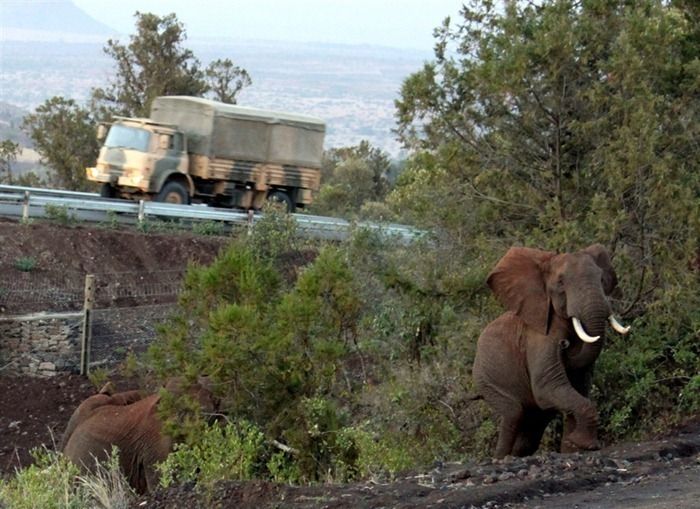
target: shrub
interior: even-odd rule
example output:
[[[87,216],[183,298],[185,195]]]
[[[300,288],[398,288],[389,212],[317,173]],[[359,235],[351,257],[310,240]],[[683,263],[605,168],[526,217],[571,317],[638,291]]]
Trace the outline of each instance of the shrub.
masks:
[[[48,219],[56,222],[62,225],[69,225],[75,222],[75,217],[69,213],[67,206],[57,205],[45,205],[45,214]]]
[[[79,469],[63,456],[44,448],[32,450],[32,455],[35,461],[33,465],[17,471],[14,477],[8,481],[0,483],[0,502],[15,509],[31,509],[39,507],[46,509],[82,509],[88,505],[88,498],[86,493],[81,490],[75,480],[79,473]]]
[[[196,443],[190,444],[185,443],[176,445],[175,449],[158,468],[161,474],[161,486],[167,487],[177,482],[195,481],[205,487],[210,487],[217,481],[226,479],[247,480],[261,474],[265,452],[263,433],[253,424],[242,421],[234,424],[230,422],[223,426],[215,425],[206,427]]]
[[[14,477],[6,481],[0,480],[0,506],[16,509],[84,509],[85,507],[111,509],[127,509],[134,500],[134,494],[120,470],[118,453],[114,449],[108,462],[98,467],[94,474],[80,475],[79,469],[62,454],[42,448],[32,450],[34,464],[17,471]]]
[[[98,464],[93,473],[77,477],[82,489],[92,502],[91,507],[98,509],[128,509],[133,506],[136,496],[120,468],[118,449],[114,446],[107,462]]]
[[[15,268],[23,272],[29,272],[33,271],[36,267],[37,263],[36,259],[32,257],[21,257],[15,261]]]

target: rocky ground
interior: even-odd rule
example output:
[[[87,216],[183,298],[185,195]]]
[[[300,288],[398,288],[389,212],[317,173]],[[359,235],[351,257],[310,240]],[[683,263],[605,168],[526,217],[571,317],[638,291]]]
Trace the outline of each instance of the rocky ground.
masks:
[[[485,507],[490,508],[692,508],[700,506],[700,421],[700,415],[683,426],[643,442],[614,445],[598,452],[566,455],[550,453],[530,457],[462,464],[438,464],[391,479],[375,479],[351,484],[295,487],[259,481],[222,483],[210,494],[201,494],[191,484],[160,491],[134,502],[133,507],[160,508],[447,508]],[[11,285],[19,279],[38,277],[59,283],[67,272],[114,272],[184,268],[189,260],[210,261],[227,239],[195,237],[187,234],[144,236],[131,231],[118,232],[96,228],[67,228],[45,223],[26,226],[0,219],[0,288]],[[95,390],[86,378],[67,374],[45,380],[7,375],[0,361],[0,476],[10,476],[18,466],[26,466],[31,460],[29,449],[43,444],[53,448],[75,406]],[[28,273],[19,273],[18,261],[30,258],[37,263]],[[6,313],[13,310],[14,302],[5,302]],[[119,388],[125,390],[133,387],[121,384]]]
[[[135,507],[167,508],[174,507],[209,508],[329,508],[342,509],[359,508],[601,508],[609,509],[618,508],[700,508],[700,419],[696,419],[666,436],[648,441],[613,446],[600,451],[582,454],[562,454],[550,453],[524,458],[510,458],[479,463],[436,465],[429,469],[401,476],[390,482],[365,482],[339,486],[292,487],[262,482],[224,482],[209,496],[197,493],[192,486],[183,486],[157,493],[136,503]]]
[[[654,508],[696,508],[700,499],[700,417],[662,436],[642,442],[615,445],[598,452],[579,454],[546,453],[526,458],[509,458],[478,463],[432,465],[424,470],[403,474],[392,480],[376,479],[352,484],[295,487],[260,481],[221,483],[211,494],[201,494],[191,484],[161,491],[134,501],[133,507],[160,508],[337,508],[501,508]],[[80,401],[96,391],[85,378],[75,375],[65,375],[46,380],[0,375],[0,475],[11,475],[17,466],[27,466],[31,460],[28,450],[43,444],[50,448],[58,440],[72,411]],[[120,389],[129,389],[128,383],[122,381]]]

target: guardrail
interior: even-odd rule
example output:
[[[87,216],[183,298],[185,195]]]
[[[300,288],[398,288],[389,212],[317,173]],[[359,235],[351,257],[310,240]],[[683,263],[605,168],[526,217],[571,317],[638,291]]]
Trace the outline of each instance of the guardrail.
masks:
[[[103,222],[113,220],[127,224],[140,224],[150,217],[177,219],[189,221],[214,221],[233,226],[241,226],[250,225],[261,218],[262,214],[251,214],[237,210],[214,208],[203,205],[178,205],[149,201],[135,201],[101,198],[98,194],[14,186],[0,185],[0,215],[18,216],[26,220],[32,217],[47,217],[47,207],[59,207],[74,212],[79,220],[91,222]],[[292,214],[302,234],[330,240],[345,240],[353,227],[368,228],[409,242],[421,236],[424,232],[404,225],[376,223],[367,221],[354,223],[341,219],[303,214]]]

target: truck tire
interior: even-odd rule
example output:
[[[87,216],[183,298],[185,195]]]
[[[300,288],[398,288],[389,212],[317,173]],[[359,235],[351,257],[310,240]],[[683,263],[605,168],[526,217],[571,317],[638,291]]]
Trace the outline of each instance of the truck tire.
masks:
[[[267,201],[272,203],[281,205],[285,207],[287,213],[291,213],[295,211],[295,205],[292,200],[290,196],[286,192],[279,190],[274,190],[269,193],[267,197]]]
[[[103,183],[100,188],[100,196],[103,198],[115,198],[117,195],[115,188],[109,183]]]
[[[155,200],[159,202],[169,203],[183,205],[190,203],[190,198],[187,189],[182,183],[175,181],[171,181],[166,183],[158,194],[156,195]]]

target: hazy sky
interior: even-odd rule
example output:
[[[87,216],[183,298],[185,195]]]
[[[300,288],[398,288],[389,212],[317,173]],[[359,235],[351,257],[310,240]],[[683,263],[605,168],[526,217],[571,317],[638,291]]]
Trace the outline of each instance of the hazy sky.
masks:
[[[198,0],[72,0],[75,4],[93,17],[125,34],[134,33],[134,11],[150,12],[160,15],[174,12],[184,25],[190,38],[221,36],[248,39],[266,39],[377,45],[428,50],[433,46],[432,30],[447,16],[456,17],[462,4],[460,0]]]

